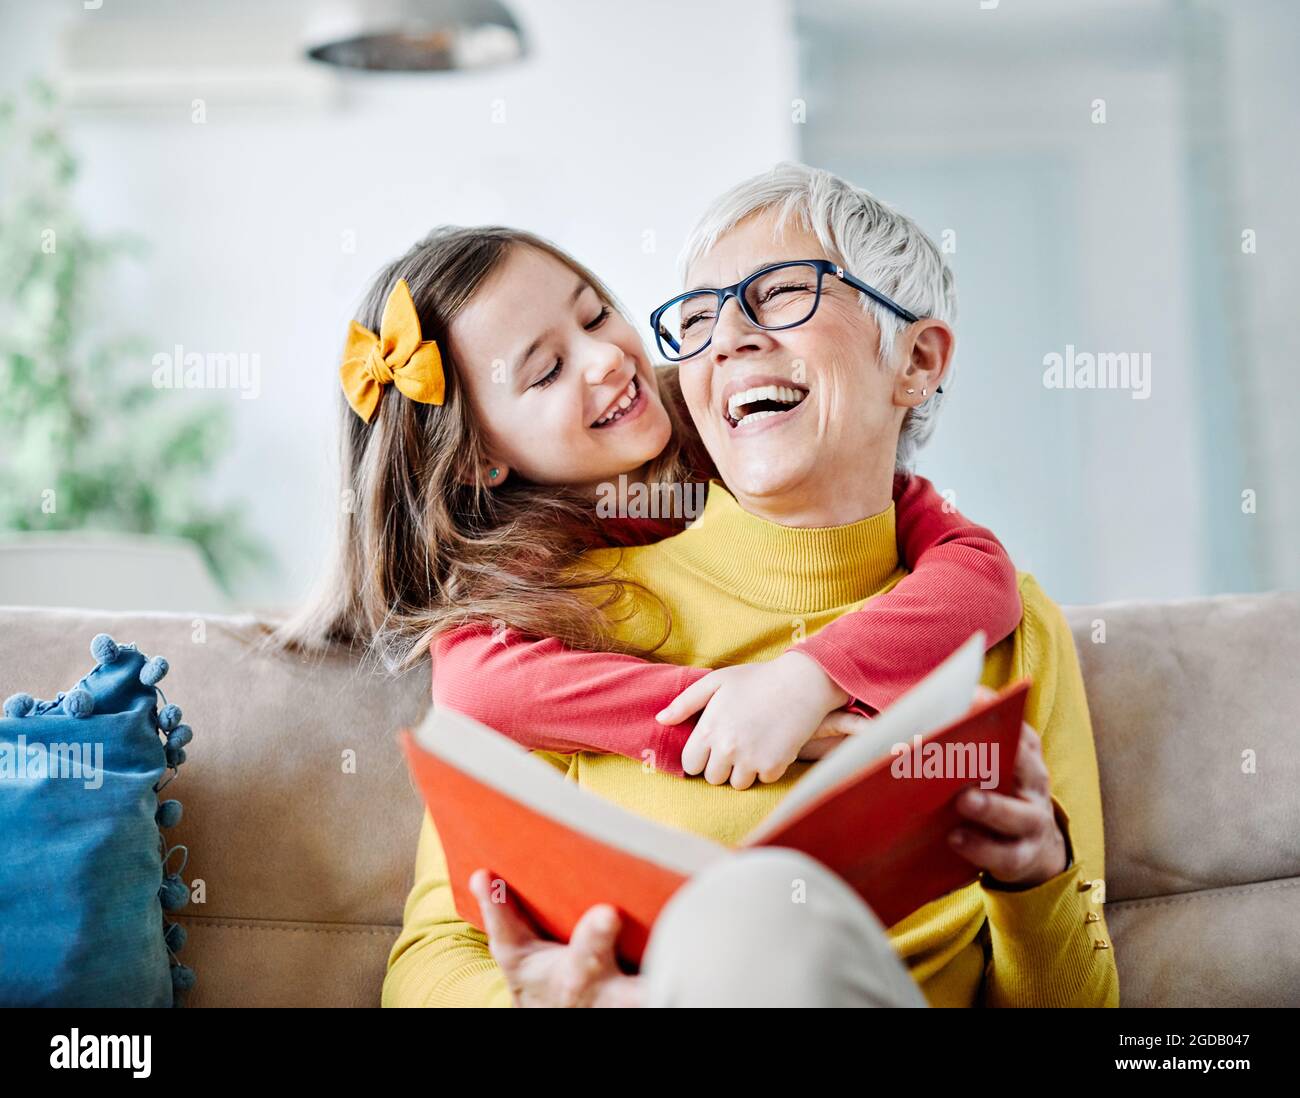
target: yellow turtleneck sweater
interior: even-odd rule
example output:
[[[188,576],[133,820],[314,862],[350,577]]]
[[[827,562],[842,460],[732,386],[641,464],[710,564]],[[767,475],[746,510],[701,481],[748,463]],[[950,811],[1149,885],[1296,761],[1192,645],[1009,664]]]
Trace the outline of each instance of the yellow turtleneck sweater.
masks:
[[[1023,618],[1016,632],[988,652],[982,682],[993,689],[1030,676],[1026,720],[1040,732],[1058,816],[1074,856],[1069,869],[1036,887],[1018,891],[996,887],[984,878],[928,904],[887,929],[891,940],[932,1006],[1117,1006],[1119,980],[1100,902],[1104,875],[1102,818],[1097,768],[1087,705],[1071,634],[1060,612],[1029,575],[1020,575]],[[893,508],[853,524],[823,529],[788,528],[751,516],[715,481],[701,519],[680,535],[648,546],[592,553],[592,559],[655,592],[671,614],[672,632],[658,654],[673,663],[712,667],[773,659],[790,645],[894,586],[905,574],[898,561]],[[510,994],[482,934],[456,915],[438,836],[426,812],[401,934],[393,947],[383,990],[383,1005],[510,1005]],[[770,812],[811,764],[796,762],[779,782],[740,790],[643,770],[641,763],[621,756],[586,753],[564,756],[538,752],[573,781],[644,816],[735,845]],[[642,592],[630,587],[615,631],[635,644],[651,644],[663,633],[663,610]]]

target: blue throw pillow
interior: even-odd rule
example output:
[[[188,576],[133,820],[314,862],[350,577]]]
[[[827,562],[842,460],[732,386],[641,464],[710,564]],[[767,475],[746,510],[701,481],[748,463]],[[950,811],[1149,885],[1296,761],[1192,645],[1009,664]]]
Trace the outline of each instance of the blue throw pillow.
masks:
[[[185,906],[190,894],[180,875],[188,854],[182,846],[167,850],[160,828],[175,826],[181,816],[179,801],[157,802],[164,773],[181,765],[192,733],[175,704],[157,709],[158,683],[168,670],[167,662],[99,633],[90,646],[97,666],[71,689],[46,702],[21,692],[6,699],[0,724],[0,827],[5,853],[0,862],[0,1006],[172,1006],[193,983],[194,973],[174,958],[184,942],[184,928],[166,921],[165,912]]]

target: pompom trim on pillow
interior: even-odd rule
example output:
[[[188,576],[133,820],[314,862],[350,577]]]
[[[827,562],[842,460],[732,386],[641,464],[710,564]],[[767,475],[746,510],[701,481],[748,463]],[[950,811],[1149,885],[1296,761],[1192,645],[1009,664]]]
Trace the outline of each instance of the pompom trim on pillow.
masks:
[[[181,843],[167,847],[163,831],[176,826],[182,818],[181,801],[169,799],[159,802],[154,816],[158,829],[160,884],[157,895],[161,912],[164,944],[168,954],[174,1005],[180,1006],[183,995],[194,986],[196,979],[193,969],[181,962],[177,955],[186,943],[187,933],[182,925],[168,920],[167,914],[185,907],[190,899],[190,890],[182,876],[188,861],[188,848]],[[159,655],[147,659],[139,672],[139,680],[145,687],[153,687],[165,704],[154,712],[155,729],[164,741],[165,762],[172,774],[152,788],[157,795],[175,778],[186,757],[185,746],[191,742],[193,734],[189,725],[181,723],[183,714],[177,705],[169,703],[158,684],[169,671],[168,661]],[[41,715],[57,708],[75,719],[87,717],[93,714],[94,700],[89,691],[78,685],[48,701],[41,701],[26,693],[14,693],[3,702],[3,715],[8,718],[22,718]],[[115,663],[124,652],[140,652],[134,644],[119,644],[107,633],[99,633],[91,640],[90,651],[98,667]],[[169,861],[178,850],[183,854],[180,864],[174,872],[168,872]]]

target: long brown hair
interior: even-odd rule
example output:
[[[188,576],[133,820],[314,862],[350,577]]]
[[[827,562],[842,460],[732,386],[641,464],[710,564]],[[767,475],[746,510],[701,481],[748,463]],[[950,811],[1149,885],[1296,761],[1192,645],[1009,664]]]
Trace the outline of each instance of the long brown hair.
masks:
[[[502,265],[513,248],[524,246],[546,252],[587,281],[606,305],[620,308],[610,292],[592,272],[547,240],[516,229],[497,227],[439,227],[378,273],[364,299],[356,320],[377,333],[386,299],[399,278],[408,282],[424,338],[438,341],[446,379],[445,403],[436,407],[407,399],[387,385],[369,424],[354,413],[343,396],[334,364],[329,375],[339,392],[342,479],[337,536],[331,561],[316,590],[297,612],[262,638],[263,647],[320,652],[332,644],[364,649],[367,659],[397,673],[422,662],[434,637],[446,630],[470,622],[509,626],[532,636],[555,636],[572,647],[634,651],[611,638],[606,613],[629,585],[604,575],[578,574],[582,552],[604,542],[592,500],[572,489],[535,485],[517,476],[490,490],[481,476],[486,463],[479,426],[449,351],[448,327],[490,275]],[[648,465],[646,482],[681,483],[696,452],[685,453],[683,439],[688,437],[675,390],[676,376],[669,376],[663,402],[673,425],[668,447]]]

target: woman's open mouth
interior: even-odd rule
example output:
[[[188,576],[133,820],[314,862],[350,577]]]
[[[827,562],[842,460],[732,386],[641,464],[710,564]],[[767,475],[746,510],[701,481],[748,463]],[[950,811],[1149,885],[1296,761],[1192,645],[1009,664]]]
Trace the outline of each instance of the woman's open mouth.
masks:
[[[743,427],[754,427],[760,423],[788,418],[800,408],[808,394],[807,389],[791,385],[762,385],[732,394],[729,398],[723,416],[733,430]]]
[[[590,425],[592,429],[604,429],[629,420],[640,414],[646,404],[639,380],[634,376],[626,388],[604,413],[601,417]]]

